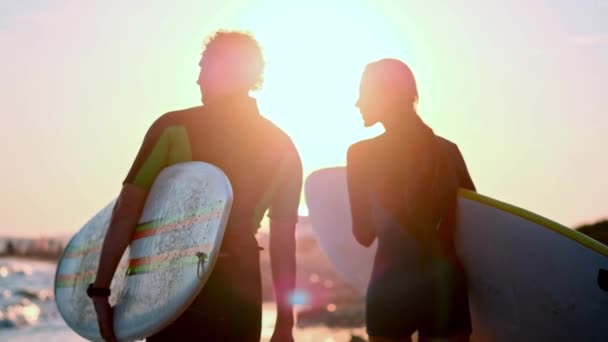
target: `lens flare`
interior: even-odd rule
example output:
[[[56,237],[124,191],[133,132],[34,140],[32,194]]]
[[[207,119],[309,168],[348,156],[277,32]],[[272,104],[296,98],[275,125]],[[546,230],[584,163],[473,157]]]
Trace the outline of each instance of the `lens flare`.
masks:
[[[308,305],[310,302],[310,296],[308,292],[300,289],[295,289],[289,296],[289,302],[293,305]]]

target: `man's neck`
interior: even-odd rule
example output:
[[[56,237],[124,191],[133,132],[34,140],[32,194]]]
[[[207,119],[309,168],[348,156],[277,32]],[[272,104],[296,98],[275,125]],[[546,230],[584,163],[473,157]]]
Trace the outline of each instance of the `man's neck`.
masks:
[[[204,100],[204,104],[208,106],[211,105],[215,105],[216,103],[220,103],[229,102],[233,100],[242,100],[250,98],[248,90],[241,90],[239,91],[230,92],[226,92],[220,93],[207,95]]]

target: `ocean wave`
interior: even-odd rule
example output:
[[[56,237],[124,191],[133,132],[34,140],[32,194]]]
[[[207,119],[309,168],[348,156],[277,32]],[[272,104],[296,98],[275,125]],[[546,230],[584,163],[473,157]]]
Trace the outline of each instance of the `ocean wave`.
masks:
[[[31,276],[33,272],[32,273],[32,268],[24,264],[14,264],[6,263],[1,265],[0,266],[0,278],[7,278],[13,276]]]
[[[22,299],[19,303],[6,306],[0,313],[0,328],[12,328],[33,325],[39,321],[41,310],[37,305],[26,299]]]
[[[58,316],[54,301],[53,284],[54,265],[47,263],[32,262],[15,259],[5,259],[0,261],[0,329],[8,329],[34,326],[49,319],[53,319]]]
[[[54,295],[53,291],[46,289],[18,289],[14,295],[26,298],[31,300],[46,301],[54,300]]]

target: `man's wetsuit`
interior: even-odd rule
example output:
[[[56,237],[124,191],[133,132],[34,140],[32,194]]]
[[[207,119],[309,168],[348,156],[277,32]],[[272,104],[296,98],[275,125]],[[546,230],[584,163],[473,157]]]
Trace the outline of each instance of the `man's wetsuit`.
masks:
[[[225,172],[233,187],[233,205],[216,265],[204,288],[187,311],[168,327],[150,338],[147,341],[190,340],[221,341],[259,341],[261,329],[261,282],[259,260],[259,250],[255,234],[267,209],[270,219],[296,224],[302,181],[302,166],[297,152],[289,137],[278,128],[259,114],[255,100],[248,97],[226,97],[204,106],[165,114],[152,125],[124,182],[148,190],[161,170],[172,164],[189,161],[204,161],[217,166]]]
[[[403,214],[404,201],[414,201],[413,208],[423,199],[415,196],[403,196],[409,190],[424,184],[424,175],[429,173],[425,165],[431,165],[433,149],[428,147],[436,142],[450,160],[451,172],[458,173],[458,186],[474,190],[474,186],[458,147],[449,141],[435,136],[422,121],[418,120],[398,135],[384,135],[354,144],[348,151],[348,166],[349,190],[354,220],[373,225],[378,244],[372,276],[366,296],[366,325],[370,336],[401,338],[408,337],[418,329],[420,336],[441,338],[455,334],[470,333],[471,329],[465,276],[454,250],[453,239],[455,211],[451,210],[446,214],[439,229],[428,244],[420,240],[420,235]],[[412,215],[422,215],[422,209]]]

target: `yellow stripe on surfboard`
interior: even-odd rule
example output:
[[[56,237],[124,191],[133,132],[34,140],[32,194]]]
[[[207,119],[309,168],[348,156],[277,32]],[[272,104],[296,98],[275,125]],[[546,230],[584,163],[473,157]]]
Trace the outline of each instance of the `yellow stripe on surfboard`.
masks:
[[[605,245],[573,229],[564,226],[558,223],[526,210],[468,190],[460,189],[459,194],[460,196],[473,201],[481,203],[512,214],[520,217],[544,227],[577,242],[582,245],[604,256],[608,257],[608,246]]]

